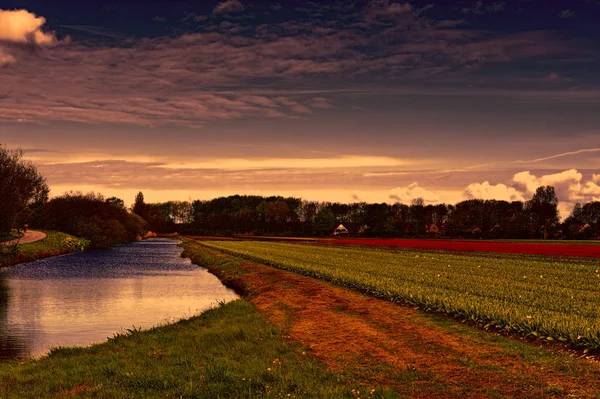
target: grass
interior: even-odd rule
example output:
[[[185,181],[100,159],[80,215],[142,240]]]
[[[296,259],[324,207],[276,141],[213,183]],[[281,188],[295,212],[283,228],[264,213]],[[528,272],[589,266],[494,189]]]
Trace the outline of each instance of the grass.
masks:
[[[493,328],[535,337],[549,341],[560,341],[581,349],[596,351],[600,349],[600,293],[598,289],[600,278],[599,268],[596,260],[564,259],[531,256],[527,257],[501,254],[488,255],[406,251],[342,247],[330,247],[254,241],[243,242],[227,241],[203,242],[207,247],[280,268],[322,279],[390,301],[410,303],[423,309],[449,314]]]
[[[292,275],[249,263],[244,258],[203,247],[201,243],[189,241],[184,244],[185,254],[201,265],[207,267],[225,281],[233,281],[246,292],[246,297],[255,302],[288,333],[304,345],[311,347],[316,343],[315,355],[343,366],[343,374],[356,381],[362,381],[365,386],[387,387],[389,396],[398,392],[399,397],[495,397],[499,398],[578,397],[600,397],[600,383],[597,364],[540,346],[531,345],[528,340],[517,339],[482,330],[437,313],[414,313],[411,308],[381,303],[378,308],[367,309],[364,305],[370,301],[348,291],[330,291],[315,279],[313,284],[310,278]],[[346,338],[320,340],[318,333],[302,336],[303,325],[326,331],[327,337],[337,334]],[[374,353],[389,351],[391,362],[379,363],[384,357],[372,357],[370,339],[377,336],[373,343],[377,349]],[[398,367],[395,358],[408,361],[408,365]],[[390,328],[394,320],[404,327]],[[364,334],[355,333],[361,324]],[[378,322],[377,315],[388,315]],[[353,331],[348,336],[343,335],[345,330]],[[356,353],[356,360],[347,354]],[[343,326],[339,332],[336,326]],[[450,378],[443,371],[448,370]]]
[[[0,264],[8,265],[38,260],[43,258],[81,251],[89,244],[88,240],[78,238],[65,233],[55,231],[43,230],[39,230],[48,235],[42,240],[24,244],[20,244],[17,246],[10,246],[3,249],[4,253],[0,258]]]
[[[361,389],[358,385],[330,372],[305,353],[300,345],[287,343],[281,331],[269,323],[245,300],[237,300],[206,312],[197,317],[145,331],[133,331],[126,335],[116,336],[105,343],[86,348],[62,348],[53,350],[49,356],[36,360],[0,364],[0,397],[39,398],[87,397],[92,398],[129,398],[133,397],[154,398],[176,397],[191,398],[285,398],[290,397],[353,398],[352,389]],[[388,397],[386,392],[375,393],[374,397]]]

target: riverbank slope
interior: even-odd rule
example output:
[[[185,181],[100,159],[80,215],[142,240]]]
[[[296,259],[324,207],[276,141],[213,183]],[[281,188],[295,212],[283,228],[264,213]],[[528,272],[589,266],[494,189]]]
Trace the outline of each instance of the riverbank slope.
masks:
[[[363,295],[353,290],[344,288],[313,278],[259,264],[207,248],[197,242],[187,241],[184,245],[186,254],[196,263],[208,268],[230,286],[238,288],[258,310],[289,335],[292,340],[311,349],[311,354],[335,370],[365,385],[374,385],[392,390],[402,397],[478,398],[489,397],[517,398],[552,397],[600,397],[600,364],[592,360],[574,357],[569,354],[529,344],[526,340],[515,339],[475,328],[447,317],[422,313],[410,306],[397,304]]]

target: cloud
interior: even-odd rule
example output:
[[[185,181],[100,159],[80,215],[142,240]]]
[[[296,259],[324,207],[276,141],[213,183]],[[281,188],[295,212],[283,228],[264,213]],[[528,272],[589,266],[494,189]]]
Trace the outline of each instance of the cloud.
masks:
[[[582,187],[581,191],[584,196],[589,197],[593,197],[588,199],[590,200],[595,201],[600,201],[600,186],[596,182],[590,181],[591,182],[586,182]]]
[[[464,14],[472,14],[479,15],[496,13],[504,10],[506,6],[506,2],[493,2],[485,1],[487,2],[480,1],[476,1],[471,8],[464,8],[460,11]]]
[[[312,99],[308,102],[308,106],[312,108],[325,109],[335,108],[331,104],[326,98],[321,97],[317,97]]]
[[[524,193],[533,195],[538,187],[549,185],[554,187],[558,197],[564,200],[570,200],[577,199],[578,194],[581,189],[581,182],[583,177],[581,173],[575,169],[571,169],[561,172],[537,177],[528,171],[520,172],[514,175],[513,182],[523,189]]]
[[[280,158],[258,159],[217,159],[209,161],[184,164],[168,165],[161,165],[158,167],[181,169],[209,169],[218,168],[226,170],[261,169],[274,169],[283,167],[288,168],[311,169],[342,168],[359,168],[379,166],[398,166],[407,165],[409,161],[389,157],[373,156],[340,156],[342,157],[322,158]]]
[[[375,157],[305,158],[230,158],[182,159],[175,156],[167,157],[132,157],[104,156],[100,154],[92,154],[84,156],[73,154],[48,154],[40,153],[35,159],[36,164],[47,179],[50,185],[88,185],[117,188],[147,188],[167,190],[172,189],[210,189],[214,190],[226,188],[239,192],[254,189],[282,190],[287,189],[304,190],[337,189],[344,192],[344,198],[348,198],[349,192],[357,193],[364,199],[362,192],[350,190],[361,186],[356,186],[356,177],[360,172],[360,168],[370,165],[397,164],[398,160]],[[381,188],[383,196],[389,192],[385,189]]]
[[[569,9],[564,9],[566,10],[561,10],[558,14],[559,17],[565,19],[571,18],[575,16],[576,13],[573,11]]]
[[[6,52],[0,47],[0,67],[9,64],[16,62],[16,59],[10,54],[9,54]]]
[[[418,182],[414,182],[405,187],[399,187],[392,189],[389,195],[389,198],[397,201],[403,203],[407,204],[411,203],[414,199],[418,198],[422,198],[425,203],[437,203],[441,201],[440,197],[435,193],[431,191],[425,189],[419,186]]]
[[[519,187],[524,190],[524,195],[529,196],[533,195],[537,187],[542,186],[549,185],[554,187],[559,203],[559,209],[560,213],[563,218],[569,215],[573,207],[576,202],[587,202],[600,200],[600,187],[596,183],[598,179],[597,175],[593,175],[590,181],[584,182],[582,173],[575,169],[570,169],[555,174],[543,175],[539,177],[533,175],[528,171],[521,172],[514,175],[513,182]]]
[[[370,0],[367,4],[363,11],[362,17],[366,25],[376,25],[382,22],[386,22],[392,21],[400,24],[403,21],[414,21],[417,17],[411,4],[407,2],[403,3],[398,3],[394,1],[386,0]]]
[[[325,13],[340,13],[340,18],[329,19],[289,20],[254,26],[229,22],[222,27],[212,22],[202,23],[195,33],[187,33],[177,37],[123,38],[102,28],[77,25],[69,26],[97,36],[81,42],[42,51],[13,53],[0,45],[0,87],[14,94],[0,103],[0,120],[46,123],[53,121],[67,121],[85,123],[122,123],[146,126],[171,125],[202,127],[209,121],[249,118],[307,118],[317,110],[332,108],[334,91],[347,88],[348,82],[371,82],[374,78],[393,86],[398,82],[426,78],[432,85],[447,72],[457,76],[487,63],[517,61],[538,57],[584,54],[584,50],[550,32],[537,31],[508,34],[458,29],[441,29],[408,3],[378,0],[361,10],[346,11],[314,6]],[[42,32],[43,18],[24,12],[36,22],[30,28],[21,30],[20,39],[31,36],[23,32],[34,28],[33,40],[47,44],[56,42],[55,34]],[[215,13],[244,8],[238,0],[228,0],[215,6]],[[309,98],[298,89],[321,87],[320,97]],[[597,102],[597,92],[561,92],[561,95],[587,96]],[[365,25],[364,13],[373,17],[377,26]],[[259,88],[270,93],[256,97],[251,88]],[[390,90],[370,84],[371,90]],[[109,47],[103,36],[114,38]],[[197,14],[187,14],[188,21],[196,18]],[[549,93],[536,93],[546,100]],[[428,90],[437,94],[438,90],[423,88],[421,92]]]
[[[465,195],[470,199],[499,200],[510,201],[523,201],[524,199],[521,193],[512,187],[509,187],[504,184],[491,185],[488,181],[481,183],[470,183],[465,189]]]
[[[454,28],[458,26],[462,25],[466,23],[464,20],[440,20],[434,22],[434,26],[437,28]]]
[[[230,13],[240,12],[244,10],[244,7],[242,3],[238,0],[227,0],[223,2],[218,4],[213,10],[213,14]]]
[[[511,180],[511,185],[500,184],[492,185],[487,181],[480,183],[471,183],[465,189],[464,193],[467,198],[493,199],[511,201],[526,201],[532,198],[537,188],[541,186],[553,186],[559,202],[559,211],[562,218],[568,217],[576,202],[587,202],[600,200],[600,175],[593,174],[590,180],[585,182],[582,173],[575,169],[569,169],[561,172],[537,176],[528,171],[524,171],[514,174]]]
[[[56,44],[57,40],[54,32],[44,32],[42,28],[46,21],[45,18],[36,16],[36,15],[25,10],[0,10],[0,41],[21,44],[31,44],[39,46],[51,46]]]
[[[547,81],[556,82],[569,82],[573,81],[572,77],[561,75],[555,72],[550,72],[552,73],[547,74],[544,79]]]

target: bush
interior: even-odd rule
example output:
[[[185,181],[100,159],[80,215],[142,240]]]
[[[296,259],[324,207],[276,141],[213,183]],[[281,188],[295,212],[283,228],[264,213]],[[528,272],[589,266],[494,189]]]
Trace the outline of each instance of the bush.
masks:
[[[44,209],[43,226],[48,229],[57,230],[90,240],[90,248],[96,249],[113,247],[121,243],[134,241],[136,237],[145,235],[148,230],[148,224],[140,217],[127,211],[120,202],[113,199],[105,200],[102,196],[91,193],[84,195],[80,193],[69,193],[59,197],[55,198],[48,202]]]

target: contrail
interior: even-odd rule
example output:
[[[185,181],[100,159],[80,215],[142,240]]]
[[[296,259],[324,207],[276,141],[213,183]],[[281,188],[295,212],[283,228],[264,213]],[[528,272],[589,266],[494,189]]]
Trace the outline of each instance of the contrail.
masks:
[[[600,148],[590,148],[588,149],[584,149],[568,152],[563,153],[535,159],[531,160],[518,160],[514,162],[519,163],[529,163],[538,162],[546,160],[553,159],[566,156],[579,154],[584,153],[596,152],[600,152]]]

